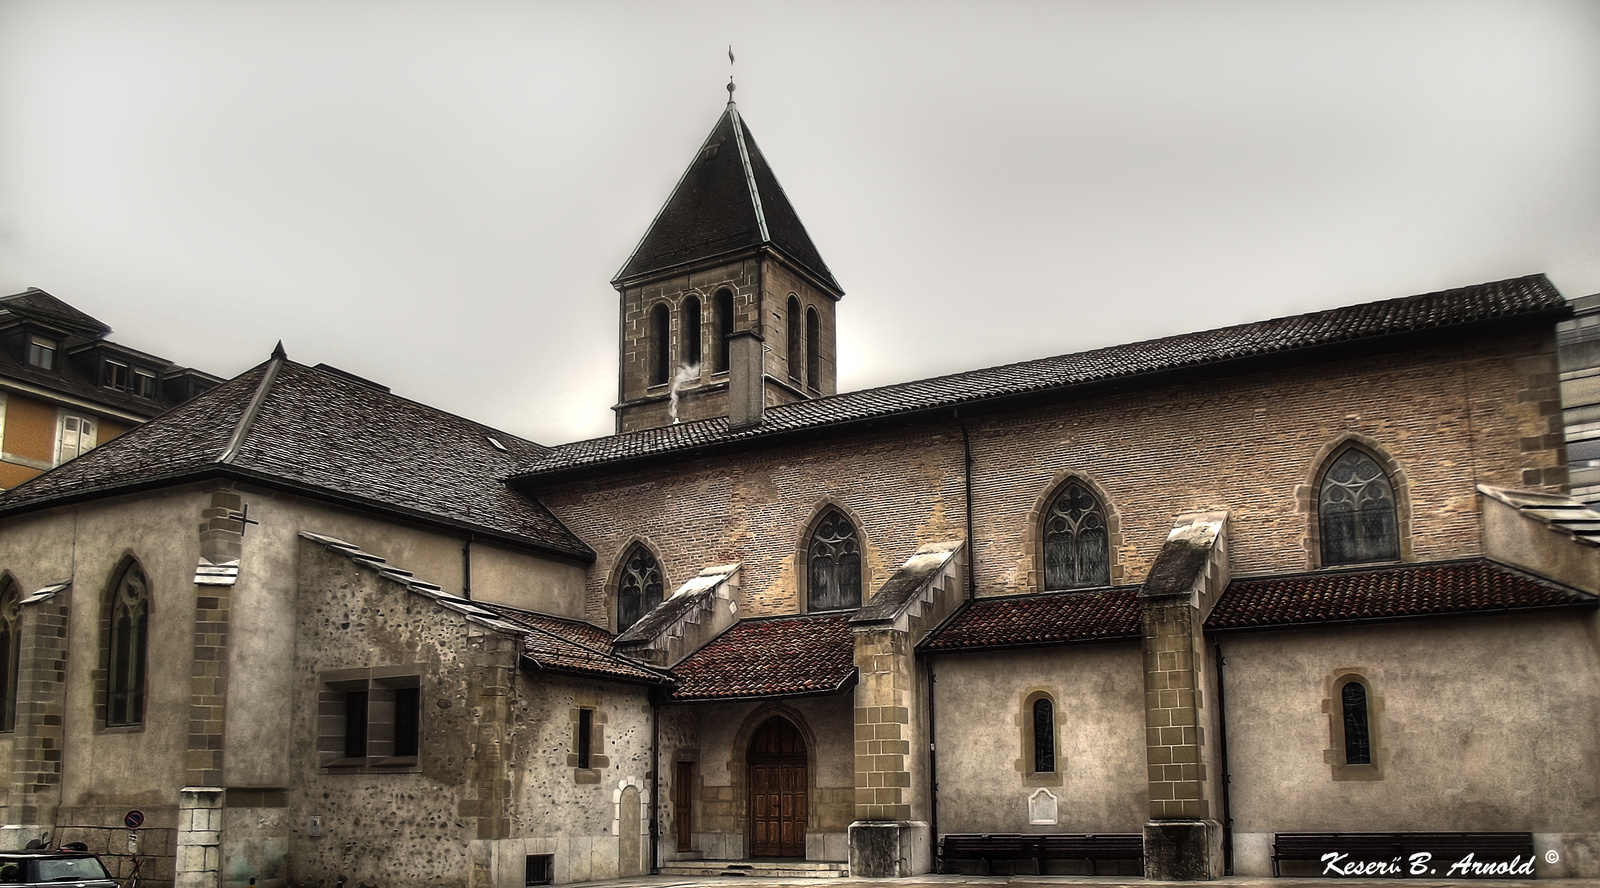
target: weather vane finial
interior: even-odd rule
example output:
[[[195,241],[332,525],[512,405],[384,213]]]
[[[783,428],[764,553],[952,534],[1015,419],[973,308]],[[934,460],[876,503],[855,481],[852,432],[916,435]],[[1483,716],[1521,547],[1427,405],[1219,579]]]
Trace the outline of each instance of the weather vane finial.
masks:
[[[728,50],[728,54],[730,65],[730,79],[727,88],[729,95],[729,102],[733,102],[733,94],[736,88],[732,71],[733,66],[735,61],[735,57],[730,43]]]

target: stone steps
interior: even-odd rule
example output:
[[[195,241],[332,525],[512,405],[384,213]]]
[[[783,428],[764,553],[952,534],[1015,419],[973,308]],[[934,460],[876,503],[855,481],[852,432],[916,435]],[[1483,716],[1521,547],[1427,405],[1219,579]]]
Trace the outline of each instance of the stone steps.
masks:
[[[675,876],[746,876],[766,878],[841,878],[848,875],[848,864],[843,862],[820,862],[797,860],[763,861],[735,860],[680,860],[663,863],[659,868],[660,874]]]

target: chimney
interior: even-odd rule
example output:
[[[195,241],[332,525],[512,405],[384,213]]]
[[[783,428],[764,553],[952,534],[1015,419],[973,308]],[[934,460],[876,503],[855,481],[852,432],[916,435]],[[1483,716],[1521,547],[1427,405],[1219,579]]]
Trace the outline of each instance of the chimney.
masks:
[[[740,330],[729,335],[729,400],[728,415],[730,427],[734,429],[747,428],[760,425],[763,419],[765,398],[764,383],[763,339],[753,330]]]

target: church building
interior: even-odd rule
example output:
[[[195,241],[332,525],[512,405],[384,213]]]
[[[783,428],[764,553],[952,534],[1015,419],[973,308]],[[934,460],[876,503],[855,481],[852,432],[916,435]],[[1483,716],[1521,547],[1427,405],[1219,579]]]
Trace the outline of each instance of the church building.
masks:
[[[932,872],[1122,874],[1166,880],[1325,872],[1329,853],[1338,865],[1477,866],[1546,877],[1600,877],[1600,516],[1570,497],[1555,332],[1571,308],[1540,273],[839,394],[835,325],[844,295],[732,100],[612,283],[619,295],[616,434],[550,448],[413,401],[332,367],[298,364],[281,348],[258,366],[0,496],[0,758],[7,770],[0,840],[12,847],[84,842],[121,876],[185,888],[408,884],[494,888],[668,873],[899,876]]]

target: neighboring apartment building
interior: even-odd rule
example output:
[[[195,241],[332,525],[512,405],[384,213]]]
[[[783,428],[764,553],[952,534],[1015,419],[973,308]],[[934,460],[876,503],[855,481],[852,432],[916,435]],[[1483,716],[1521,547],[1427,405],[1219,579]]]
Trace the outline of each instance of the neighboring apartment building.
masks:
[[[180,367],[163,358],[109,341],[110,327],[42,290],[33,288],[0,299],[0,490],[6,490],[127,431],[171,407],[215,386],[221,379],[196,370]]]
[[[1572,300],[1575,316],[1558,325],[1562,399],[1571,484],[1571,496],[1595,506],[1600,505],[1600,293]]]

